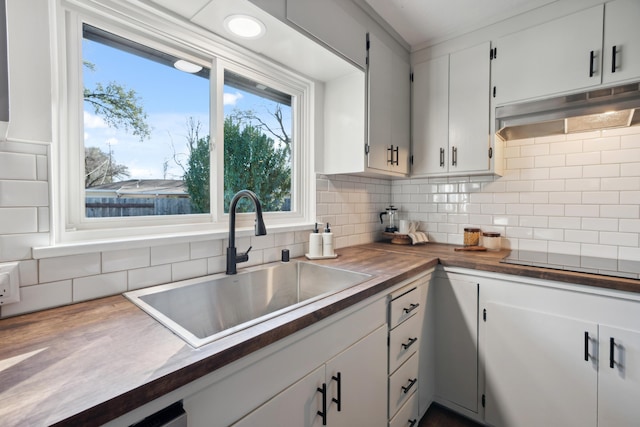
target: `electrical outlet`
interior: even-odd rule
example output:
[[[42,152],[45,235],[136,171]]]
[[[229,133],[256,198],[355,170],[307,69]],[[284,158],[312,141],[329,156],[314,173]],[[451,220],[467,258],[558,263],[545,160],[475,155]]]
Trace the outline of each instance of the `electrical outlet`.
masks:
[[[19,284],[19,270],[18,263],[5,263],[0,265],[0,306],[6,304],[15,303],[20,301]]]

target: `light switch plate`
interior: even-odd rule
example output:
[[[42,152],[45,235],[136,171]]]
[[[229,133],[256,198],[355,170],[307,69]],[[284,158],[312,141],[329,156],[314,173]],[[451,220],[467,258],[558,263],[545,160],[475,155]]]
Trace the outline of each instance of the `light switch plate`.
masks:
[[[17,262],[12,263],[6,263],[0,264],[0,306],[6,304],[15,303],[20,301],[19,284],[19,266]]]

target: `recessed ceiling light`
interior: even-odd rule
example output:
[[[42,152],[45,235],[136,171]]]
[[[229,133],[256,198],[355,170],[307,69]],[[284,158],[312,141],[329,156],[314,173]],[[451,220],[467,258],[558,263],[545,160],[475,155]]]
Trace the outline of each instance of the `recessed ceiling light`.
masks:
[[[224,27],[232,34],[243,38],[252,39],[258,38],[262,36],[266,33],[266,27],[262,22],[251,16],[250,15],[238,15],[231,15],[224,19]]]
[[[202,70],[203,67],[185,60],[180,59],[175,62],[174,65],[175,68],[181,71],[189,73],[196,73]]]

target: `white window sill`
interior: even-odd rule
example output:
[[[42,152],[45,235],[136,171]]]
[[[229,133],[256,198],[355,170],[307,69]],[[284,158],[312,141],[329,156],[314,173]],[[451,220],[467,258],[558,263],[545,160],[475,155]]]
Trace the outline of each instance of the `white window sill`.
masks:
[[[228,239],[228,230],[218,230],[203,232],[183,233],[166,235],[140,236],[110,240],[65,243],[52,246],[32,247],[32,255],[34,259],[41,259],[106,251],[110,251],[159,246],[182,243],[224,239]],[[311,230],[314,223],[299,223],[290,225],[275,225],[266,227],[268,234],[273,234],[306,230]],[[254,236],[254,227],[238,227],[236,231],[236,237]]]

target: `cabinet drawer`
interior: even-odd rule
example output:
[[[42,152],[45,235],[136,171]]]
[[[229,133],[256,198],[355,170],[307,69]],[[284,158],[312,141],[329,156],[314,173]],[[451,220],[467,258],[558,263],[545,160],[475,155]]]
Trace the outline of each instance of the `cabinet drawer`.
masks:
[[[389,413],[391,418],[413,394],[418,387],[418,354],[414,353],[397,371],[390,376],[389,381]]]
[[[404,321],[418,312],[420,303],[420,289],[414,286],[409,291],[391,300],[389,312],[389,328],[392,329]]]
[[[423,316],[413,316],[389,332],[389,373],[392,373],[414,353],[415,353],[419,346],[420,328],[420,320]]]
[[[417,395],[417,393],[413,393],[412,395],[393,418],[389,422],[389,427],[418,427],[419,419],[419,401]]]

